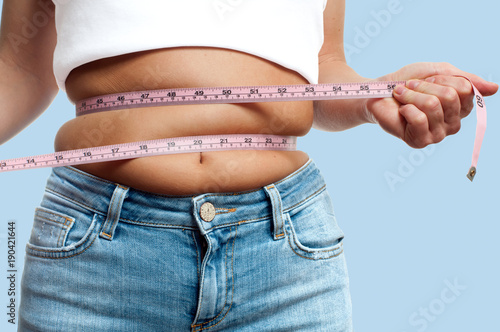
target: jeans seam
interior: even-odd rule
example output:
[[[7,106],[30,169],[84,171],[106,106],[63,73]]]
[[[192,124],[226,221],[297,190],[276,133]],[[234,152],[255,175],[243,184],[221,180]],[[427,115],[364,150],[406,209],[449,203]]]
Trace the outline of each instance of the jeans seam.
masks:
[[[297,175],[298,175],[303,172],[312,161],[310,158],[301,168],[289,175],[285,178],[278,181],[273,184],[278,184],[289,179],[294,177]]]
[[[276,207],[275,199],[274,195],[270,195],[272,203],[273,209],[273,222],[274,228],[278,228],[278,229],[274,229],[274,234],[275,232],[274,238],[279,239],[283,238],[285,234],[283,229],[279,229],[280,227],[280,225],[279,220],[275,220],[278,218],[282,218],[282,211],[281,200],[278,200],[280,213],[281,214],[279,217],[277,214],[274,210]],[[268,185],[268,189],[273,189],[277,190],[275,186],[274,185],[270,185],[269,187]],[[277,234],[277,231],[281,231],[281,233]]]
[[[124,186],[118,185],[119,188],[124,189],[116,194],[116,190],[111,199],[111,201],[108,207],[108,214],[107,214],[103,229],[101,234],[105,236],[109,239],[112,239],[114,231],[120,219],[119,217],[121,212],[121,206],[129,188]]]
[[[67,227],[69,221],[70,225],[73,221],[71,218],[45,210],[40,210],[42,209],[37,208],[35,212],[35,218],[44,220],[56,223]],[[48,218],[40,215],[37,215],[37,211],[40,211],[40,213],[45,213],[58,217],[65,219],[65,222],[63,223],[59,221],[51,219]],[[68,230],[63,227],[61,227],[57,241],[57,246],[62,246],[61,236]]]
[[[106,216],[107,214],[106,212],[95,209],[85,204],[72,199],[58,192],[48,188],[47,187],[46,191],[63,198],[79,206],[84,208],[90,212]],[[180,228],[187,229],[187,227],[182,225],[176,225],[160,223],[156,223],[146,222],[124,218],[120,218],[119,220],[131,223],[163,227]],[[289,207],[284,208],[283,212],[285,213],[298,206],[311,198],[319,193],[327,187],[324,184],[320,189],[315,192],[299,202]],[[235,224],[239,224],[267,219],[273,216],[263,216],[263,217],[252,219],[243,220],[235,223]],[[162,197],[162,195],[156,195]],[[194,226],[193,229],[197,229]],[[228,224],[224,226],[229,226]]]
[[[310,195],[299,202],[283,210],[285,211],[282,212],[287,213],[291,211],[289,210],[291,210],[306,202],[326,189],[326,184]]]
[[[258,218],[242,220],[239,221],[232,224],[242,225],[241,224],[253,222],[258,221],[260,221],[272,219],[272,215],[268,215]]]
[[[285,236],[284,226],[283,215],[283,211],[282,202],[281,198],[276,198],[278,202],[279,206],[279,212],[277,216],[279,220],[277,222],[277,226],[280,232],[280,234],[276,234],[277,239],[278,238],[281,238]],[[275,189],[278,193],[279,196],[279,192],[276,187]]]
[[[238,211],[237,210],[236,208],[216,208],[216,210],[224,210],[222,211],[217,211],[215,214],[217,215],[226,214],[234,212]]]
[[[48,209],[44,208],[36,208],[35,214],[37,212],[45,214],[49,214],[54,216],[62,218],[66,220],[71,219],[67,216],[50,211]],[[55,220],[52,220],[42,216],[38,216],[41,218],[43,218],[50,221],[62,224],[64,224],[60,222]]]
[[[208,324],[215,320],[221,315],[224,310],[225,307],[227,303],[227,270],[226,273],[226,291],[225,302],[221,310],[218,315],[211,319],[210,321],[203,323],[193,325],[192,327],[196,328],[200,326]],[[228,248],[226,245],[226,262],[227,260],[227,254]],[[203,297],[202,298],[203,300]]]
[[[44,257],[42,258],[51,259],[62,259],[71,258],[79,255],[84,253],[86,250],[90,248],[95,241],[98,236],[98,234],[97,233],[94,237],[94,238],[90,244],[84,249],[82,251],[69,256],[59,257]],[[40,252],[50,253],[54,253],[55,252],[41,250],[33,248],[30,248],[30,250],[32,250]],[[58,253],[60,253],[59,251]]]
[[[302,166],[301,167],[301,168],[293,173],[288,175],[288,176],[283,179],[279,180],[280,181],[273,183],[276,185],[289,179],[296,176],[297,175],[303,172],[312,161],[310,158],[307,163]]]
[[[104,231],[100,234],[102,235],[110,239],[111,239],[112,236],[110,235],[112,234],[104,233]]]
[[[251,193],[257,192],[262,190],[262,188],[257,189],[248,191],[232,193],[224,193],[210,194],[205,197],[219,197],[236,196],[245,195]]]
[[[234,253],[235,243],[237,235],[237,228],[235,225],[235,234],[233,240],[232,251],[231,268],[232,286],[232,290],[231,301],[227,310],[223,317],[218,322],[211,326],[202,327],[204,325],[209,324],[214,321],[223,313],[225,308],[227,304],[228,288],[228,274],[226,268],[226,293],[225,302],[219,314],[209,321],[204,323],[193,325],[192,326],[196,331],[200,331],[209,329],[214,327],[221,323],[225,318],[229,312],[232,306],[234,297],[234,290],[235,286],[234,277]],[[226,263],[227,261],[227,251],[228,247],[226,247]],[[232,229],[232,225],[230,228]]]
[[[90,212],[92,212],[98,214],[104,215],[108,214],[106,212],[95,209],[83,203],[77,201],[58,192],[48,188],[47,187],[46,191],[64,199],[65,199],[81,207],[86,209]]]
[[[198,280],[200,280],[200,255],[198,249],[198,244],[195,238],[194,232],[191,232],[192,237],[194,242],[197,255],[197,270]]]
[[[63,246],[63,239],[61,239],[61,236],[68,233],[68,229],[67,228],[65,229],[61,229],[57,242],[59,246]],[[73,223],[73,221],[68,218],[65,218],[65,224],[64,222],[63,226],[69,227],[68,222]]]
[[[186,229],[195,230],[197,229],[197,228],[193,226],[193,227],[182,225],[178,225],[159,223],[145,222],[141,221],[122,218],[121,218],[118,221],[127,222],[130,224],[138,224],[156,226],[168,228]]]
[[[331,256],[325,257],[316,258],[312,258],[302,255],[298,252],[296,251],[292,245],[291,240],[290,238],[293,237],[293,241],[297,246],[296,238],[295,234],[289,234],[288,239],[289,245],[293,252],[300,257],[311,260],[321,260],[330,259],[338,256],[343,253],[343,243],[340,243],[340,245],[330,249],[322,250],[317,250],[311,251],[303,250],[304,252],[313,254],[316,253],[325,253],[337,251],[340,249],[340,252],[337,253]]]
[[[44,257],[42,258],[53,259],[62,259],[74,257],[81,254],[87,250],[89,248],[90,248],[95,241],[98,236],[100,231],[98,230],[94,237],[92,241],[86,248],[81,251],[69,256],[59,257]],[[56,251],[46,250],[35,248],[31,246],[27,249],[32,250],[38,252],[50,254],[60,254],[64,252],[62,251]],[[81,244],[77,246],[75,246],[74,250],[78,250],[78,249],[86,244],[91,236],[94,232],[90,232]],[[34,255],[32,254],[32,256],[36,256]]]
[[[110,209],[111,210],[109,214],[110,215],[107,215],[102,234],[107,234],[111,238],[110,232],[115,222],[116,216],[117,215],[115,206],[115,202],[118,197],[117,198],[118,195],[113,194],[108,209]],[[120,195],[120,200],[122,196],[123,195]]]

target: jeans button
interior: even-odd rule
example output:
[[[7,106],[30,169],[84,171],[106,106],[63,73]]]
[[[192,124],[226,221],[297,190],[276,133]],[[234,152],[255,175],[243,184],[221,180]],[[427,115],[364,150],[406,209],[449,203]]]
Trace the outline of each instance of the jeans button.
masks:
[[[213,204],[208,202],[206,202],[202,204],[200,208],[200,217],[206,222],[211,222],[215,217],[216,213],[215,208]]]

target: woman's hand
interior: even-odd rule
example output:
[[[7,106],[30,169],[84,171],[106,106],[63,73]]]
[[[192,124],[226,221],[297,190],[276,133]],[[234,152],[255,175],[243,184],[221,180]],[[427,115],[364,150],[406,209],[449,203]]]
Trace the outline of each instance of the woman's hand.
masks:
[[[366,111],[370,120],[379,124],[384,130],[406,142],[410,146],[416,148],[422,148],[428,145],[442,141],[446,136],[457,133],[461,125],[461,119],[469,115],[473,107],[473,90],[470,82],[461,76],[468,77],[485,97],[497,93],[498,85],[484,80],[475,75],[464,72],[447,63],[416,63],[404,67],[393,73],[377,79],[383,81],[407,81],[406,86],[398,86],[394,91],[393,98],[367,100]]]

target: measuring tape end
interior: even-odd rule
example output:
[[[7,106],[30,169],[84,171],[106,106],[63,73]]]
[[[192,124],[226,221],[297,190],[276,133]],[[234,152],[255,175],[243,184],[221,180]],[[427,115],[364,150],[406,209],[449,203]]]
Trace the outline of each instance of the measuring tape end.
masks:
[[[477,173],[477,171],[475,167],[471,167],[469,170],[468,175],[467,173],[467,177],[472,183],[474,179],[474,178]]]

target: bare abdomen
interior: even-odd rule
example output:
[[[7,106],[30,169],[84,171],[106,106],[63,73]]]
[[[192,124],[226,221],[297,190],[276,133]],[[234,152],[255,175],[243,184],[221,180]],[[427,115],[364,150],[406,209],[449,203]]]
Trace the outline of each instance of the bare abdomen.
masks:
[[[312,102],[280,102],[272,103],[202,105],[175,106],[113,111],[86,115],[71,120],[62,126],[56,137],[55,148],[58,151],[85,147],[171,137],[236,133],[255,134],[259,133],[300,136],[305,135],[311,127],[313,116]],[[101,60],[84,65],[72,71],[66,82],[68,97],[74,101],[88,97],[112,93],[142,90],[190,87],[256,85],[300,84],[308,83],[301,75],[265,60],[246,54],[230,50],[209,48],[175,48],[130,54]],[[308,158],[304,152],[252,151],[234,151],[199,153],[141,158],[132,160],[82,165],[77,168],[103,178],[146,191],[173,195],[250,190],[281,179],[304,164]]]

